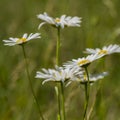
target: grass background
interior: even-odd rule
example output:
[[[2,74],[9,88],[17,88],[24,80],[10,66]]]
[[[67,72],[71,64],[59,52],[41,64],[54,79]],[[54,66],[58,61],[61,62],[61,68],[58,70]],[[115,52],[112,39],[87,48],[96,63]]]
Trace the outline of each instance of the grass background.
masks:
[[[39,120],[37,108],[30,91],[28,81],[26,74],[25,67],[22,50],[20,46],[8,47],[3,45],[2,40],[11,37],[21,37],[25,33],[31,33],[40,32],[42,37],[41,39],[34,40],[26,44],[26,50],[29,62],[29,67],[31,75],[32,82],[43,113],[46,119],[47,120],[56,120],[57,109],[56,96],[54,92],[54,86],[52,83],[48,83],[43,86],[41,84],[42,80],[35,79],[34,77],[37,71],[44,67],[46,68],[54,66],[55,60],[55,56],[56,34],[56,30],[49,25],[42,26],[41,30],[36,29],[41,21],[35,16],[46,11],[50,16],[57,17],[61,16],[63,14],[82,17],[82,23],[80,28],[66,28],[62,30],[61,35],[61,40],[62,44],[61,49],[61,64],[65,62],[74,58],[82,57],[84,55],[82,51],[84,51],[86,47],[96,48],[111,44],[120,44],[120,0],[53,0],[10,0],[12,1],[4,0],[0,0],[0,120]],[[92,73],[97,72],[105,71],[109,71],[109,76],[92,86],[90,97],[90,107],[95,96],[97,96],[95,107],[90,120],[120,120],[120,56],[119,54],[114,54],[106,58],[91,65],[90,69]],[[66,106],[66,115],[67,120],[82,120],[84,104],[84,89],[77,84],[75,83],[65,88]],[[101,84],[100,90],[97,90]]]

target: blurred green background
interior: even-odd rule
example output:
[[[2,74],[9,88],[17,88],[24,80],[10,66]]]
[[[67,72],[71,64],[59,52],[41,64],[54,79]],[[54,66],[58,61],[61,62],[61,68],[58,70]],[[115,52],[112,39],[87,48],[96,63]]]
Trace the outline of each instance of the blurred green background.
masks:
[[[37,19],[36,15],[41,14],[39,13],[47,12],[50,16],[57,17],[61,16],[63,14],[82,17],[82,22],[80,28],[72,27],[66,28],[62,30],[61,35],[61,40],[62,44],[61,49],[61,64],[65,62],[74,58],[82,57],[84,55],[82,51],[87,47],[93,48],[100,47],[111,44],[120,44],[120,1],[118,0],[52,0],[0,0],[0,120],[39,120],[39,116],[37,108],[32,96],[29,86],[28,81],[26,74],[25,67],[22,50],[20,46],[16,46],[10,47],[3,45],[3,39],[7,39],[10,37],[21,37],[24,33],[39,32],[41,33],[42,38],[31,41],[26,45],[26,50],[29,62],[29,68],[31,75],[32,82],[43,113],[46,119],[47,120],[56,120],[57,108],[56,96],[54,92],[54,85],[51,83],[46,83],[45,85],[41,85],[42,80],[36,79],[34,77],[37,71],[44,67],[46,68],[54,66],[55,61],[55,57],[56,33],[56,29],[48,25],[43,26],[40,31],[37,28],[41,21]],[[96,103],[93,112],[91,116],[91,120],[120,120],[120,58],[120,54],[114,54],[93,64],[90,66],[91,73],[105,71],[109,71],[109,76],[99,82],[95,83],[91,88],[90,101],[90,107],[92,104],[95,97],[97,95]],[[66,116],[67,120],[82,120],[84,104],[84,89],[75,83],[65,88],[65,94]],[[101,88],[98,90],[99,86]]]

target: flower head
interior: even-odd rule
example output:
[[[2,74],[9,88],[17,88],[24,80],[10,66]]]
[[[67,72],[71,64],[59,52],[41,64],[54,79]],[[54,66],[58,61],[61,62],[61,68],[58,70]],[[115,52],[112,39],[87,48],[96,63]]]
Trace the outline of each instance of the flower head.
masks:
[[[12,46],[16,45],[20,45],[25,43],[29,41],[30,40],[40,38],[40,33],[34,33],[36,34],[31,33],[29,36],[26,32],[21,38],[13,38],[11,37],[7,40],[3,40],[5,44],[4,45]]]
[[[98,59],[98,55],[96,54],[92,55],[94,54],[90,55],[89,55],[86,57],[75,59],[71,60],[73,61],[68,61],[68,62],[64,64],[65,68],[73,68],[76,67],[74,68],[80,67],[84,67],[88,65],[95,60]]]
[[[108,73],[106,72],[101,72],[103,73],[95,74],[89,74],[89,80],[90,84],[91,84],[99,80],[104,78],[104,77],[108,75]],[[83,74],[78,75],[79,80],[78,78],[77,81],[78,81],[82,84],[89,82],[88,81],[87,77],[84,71]]]
[[[81,18],[77,17],[72,17],[70,16],[66,17],[66,15],[63,15],[59,18],[53,18],[51,17],[46,13],[42,14],[37,15],[38,18],[44,21],[45,22],[42,22],[39,26],[39,28],[43,25],[47,23],[52,25],[53,26],[59,28],[57,27],[64,28],[65,26],[69,27],[67,26],[72,26],[73,27],[74,26],[79,27],[81,22]]]
[[[45,70],[47,69],[42,69],[42,72],[39,72],[39,70],[36,74],[36,78],[40,78],[44,79],[44,80],[42,84],[46,83],[44,82],[52,81],[59,82],[60,81],[65,82],[69,82],[69,80],[75,79],[75,75],[78,71],[78,69],[72,69],[60,67],[56,66],[55,69],[51,69]]]
[[[105,46],[101,49],[97,48],[95,49],[87,48],[85,52],[85,53],[92,54],[98,54],[100,58],[101,57],[104,57],[102,56],[108,55],[114,53],[120,53],[120,46],[115,44],[113,45]]]

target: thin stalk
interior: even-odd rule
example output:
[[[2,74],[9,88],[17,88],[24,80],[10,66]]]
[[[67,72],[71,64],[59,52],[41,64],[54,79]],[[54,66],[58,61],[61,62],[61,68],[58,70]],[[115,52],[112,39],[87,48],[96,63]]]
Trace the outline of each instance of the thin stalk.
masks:
[[[56,52],[56,65],[59,65],[59,58],[61,57],[59,55],[60,51],[59,53],[60,49],[60,27],[58,27],[57,32],[57,39]],[[58,82],[57,86],[58,90],[58,97],[57,95],[58,99],[57,97],[58,103],[58,109],[59,109],[58,113],[59,111],[58,115],[58,117],[59,115],[58,120],[60,119],[61,120],[62,115],[61,114],[61,99],[60,95],[61,91],[61,88]]]
[[[61,80],[61,98],[62,102],[61,100],[62,104],[62,120],[65,120],[65,105],[64,100],[65,102],[64,93],[64,84]]]
[[[58,27],[57,32],[57,40],[56,53],[56,65],[59,65],[60,53],[60,27]]]
[[[85,67],[85,71],[87,76],[87,83],[85,83],[85,106],[84,113],[83,120],[86,120],[87,117],[86,117],[88,106],[89,99],[90,85],[89,75],[88,72],[87,67]]]
[[[87,111],[88,103],[88,99],[87,96],[88,98],[88,93],[86,92],[88,92],[87,88],[88,90],[87,83],[84,84],[85,90],[85,104],[84,113],[83,120],[85,120]]]
[[[60,87],[61,89],[60,84],[58,81],[56,88],[57,87],[58,92],[57,95],[58,107],[58,114],[57,118],[58,120],[62,120],[61,115],[61,104],[60,95],[61,91]]]
[[[94,99],[94,102],[93,103],[87,116],[87,119],[89,120],[93,111],[96,101],[97,93],[96,94],[96,95]]]
[[[57,86],[58,88],[58,102],[59,112],[60,120],[65,120],[65,112],[64,99],[64,87],[62,82],[59,83],[61,84]],[[60,27],[58,27],[57,32],[57,40],[56,53],[56,65],[59,65],[60,57]]]
[[[24,45],[23,43],[22,47],[25,61],[26,67],[27,76],[28,78],[31,91],[36,103],[36,105],[37,105],[40,116],[41,120],[44,120],[44,118],[41,111],[39,103],[33,89],[32,82],[30,78],[30,76],[28,66],[27,58],[24,46]]]

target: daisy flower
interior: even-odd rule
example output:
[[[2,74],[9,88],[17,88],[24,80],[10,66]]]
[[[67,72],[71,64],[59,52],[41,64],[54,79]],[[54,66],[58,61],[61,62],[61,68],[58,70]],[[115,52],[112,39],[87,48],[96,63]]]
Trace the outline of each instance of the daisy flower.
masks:
[[[38,71],[37,72],[35,78],[39,78],[44,79],[43,83],[42,84],[46,83],[44,82],[52,81],[59,82],[60,81],[65,82],[69,82],[69,80],[77,79],[75,77],[76,72],[77,74],[79,69],[72,69],[60,67],[56,66],[55,69],[47,69],[49,70],[45,69],[42,69],[42,72]]]
[[[84,67],[88,65],[95,60],[98,59],[98,55],[96,54],[91,54],[93,55],[89,55],[86,57],[75,59],[71,60],[73,61],[68,61],[68,62],[64,64],[65,68],[72,68],[76,67],[74,68],[80,67]]]
[[[85,53],[92,54],[97,54],[101,57],[106,56],[104,55],[108,55],[114,53],[120,53],[120,46],[115,44],[113,45],[105,46],[101,49],[97,48],[95,49],[87,48],[85,52]]]
[[[11,46],[24,44],[25,43],[33,39],[41,38],[40,35],[40,33],[34,33],[36,34],[31,33],[29,36],[26,32],[21,38],[13,38],[11,37],[7,40],[3,40],[5,46],[6,45]]]
[[[95,74],[89,74],[89,80],[90,84],[91,84],[99,80],[104,78],[104,77],[108,75],[108,72],[101,72],[103,73]],[[77,82],[78,81],[82,84],[89,82],[88,81],[87,77],[85,73],[85,72],[82,74],[78,75],[79,80],[78,78]]]
[[[40,19],[44,21],[45,22],[40,23],[39,27],[37,28],[39,28],[43,25],[47,23],[47,24],[51,24],[53,26],[59,28],[57,27],[64,28],[66,25],[67,27],[70,26],[75,27],[73,26],[79,27],[81,22],[81,18],[74,16],[76,17],[72,17],[70,16],[66,17],[66,15],[62,15],[60,18],[56,17],[58,18],[54,18],[50,17],[45,11],[45,13],[37,15],[38,19]]]

